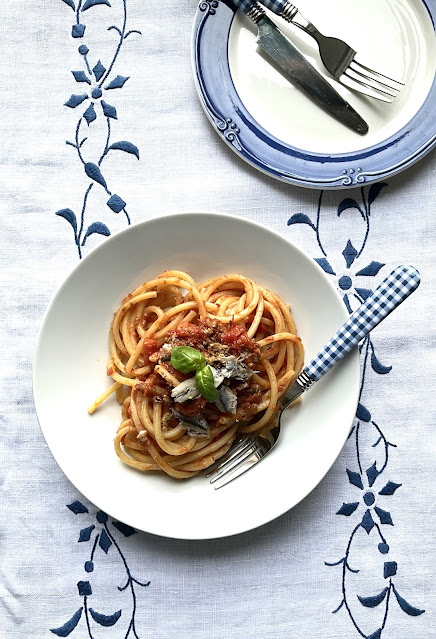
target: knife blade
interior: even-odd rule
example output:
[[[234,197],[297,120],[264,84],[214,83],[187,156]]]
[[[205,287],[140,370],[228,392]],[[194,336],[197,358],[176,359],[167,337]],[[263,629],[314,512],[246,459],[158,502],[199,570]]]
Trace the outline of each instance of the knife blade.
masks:
[[[292,43],[269,18],[261,6],[256,2],[250,2],[246,0],[234,0],[234,4],[240,8],[258,27],[257,43],[267,56],[277,64],[283,72],[285,76],[294,86],[302,91],[315,103],[327,113],[339,122],[360,135],[365,135],[368,131],[368,124],[353,108],[309,62]]]

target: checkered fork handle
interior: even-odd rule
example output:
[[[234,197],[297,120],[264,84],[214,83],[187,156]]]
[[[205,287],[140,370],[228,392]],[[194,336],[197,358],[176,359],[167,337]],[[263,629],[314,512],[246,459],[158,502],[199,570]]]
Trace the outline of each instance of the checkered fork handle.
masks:
[[[309,377],[312,383],[317,381],[355,346],[376,326],[414,291],[419,286],[420,280],[419,272],[413,266],[399,266],[393,271],[361,306],[352,314],[344,325],[337,332],[323,349],[309,364],[303,372]]]

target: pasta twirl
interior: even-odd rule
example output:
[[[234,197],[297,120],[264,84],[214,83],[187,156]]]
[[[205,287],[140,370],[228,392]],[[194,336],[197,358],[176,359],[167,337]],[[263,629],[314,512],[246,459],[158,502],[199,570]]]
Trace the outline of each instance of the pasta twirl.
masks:
[[[185,272],[170,270],[143,284],[126,297],[114,315],[110,330],[109,344],[110,352],[107,373],[115,382],[88,409],[91,415],[114,391],[121,406],[122,419],[114,441],[116,453],[123,462],[141,471],[162,471],[176,478],[188,478],[208,467],[225,454],[238,434],[259,431],[270,428],[282,397],[302,368],[304,353],[289,306],[276,294],[240,274],[223,275],[198,284]]]

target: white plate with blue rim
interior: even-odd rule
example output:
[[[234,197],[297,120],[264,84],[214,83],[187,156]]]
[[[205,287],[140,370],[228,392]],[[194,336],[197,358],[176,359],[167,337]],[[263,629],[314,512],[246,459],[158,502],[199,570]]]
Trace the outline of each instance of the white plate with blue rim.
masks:
[[[215,130],[236,153],[254,167],[275,178],[304,187],[328,189],[338,189],[381,180],[406,169],[427,154],[436,144],[436,119],[433,114],[436,101],[436,0],[307,0],[300,0],[297,4],[303,15],[312,21],[322,33],[340,38],[352,45],[368,66],[404,82],[405,86],[392,104],[386,104],[349,90],[328,76],[321,62],[316,43],[309,36],[270,12],[269,16],[368,123],[369,133],[361,137],[331,118],[294,87],[256,51],[257,27],[240,11],[236,11],[230,0],[201,0],[195,17],[192,38],[192,57],[194,77],[202,105]]]
[[[223,537],[247,531],[270,521],[290,509],[310,493],[330,469],[348,437],[358,403],[360,380],[359,354],[357,348],[314,386],[299,403],[284,413],[280,441],[273,452],[253,469],[220,490],[215,490],[203,473],[188,480],[175,480],[162,474],[143,474],[122,463],[114,451],[113,439],[121,419],[120,408],[113,395],[90,417],[86,408],[112,381],[106,377],[109,326],[115,310],[128,291],[169,268],[187,270],[198,282],[219,274],[241,272],[276,292],[289,303],[305,348],[306,361],[310,361],[348,317],[345,305],[333,284],[321,267],[288,240],[258,224],[223,214],[186,213],[158,217],[132,226],[106,240],[80,261],[55,296],[47,311],[40,329],[33,367],[33,385],[35,405],[41,429],[52,454],[67,477],[90,501],[113,517],[137,529],[172,538],[199,539]],[[210,251],[211,237],[218,250]]]

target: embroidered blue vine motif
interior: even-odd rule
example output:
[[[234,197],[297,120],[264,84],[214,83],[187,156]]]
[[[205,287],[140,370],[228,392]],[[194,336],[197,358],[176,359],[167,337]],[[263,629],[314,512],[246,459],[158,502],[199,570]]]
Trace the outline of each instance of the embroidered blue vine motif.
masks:
[[[356,631],[366,639],[380,639],[387,623],[393,594],[400,608],[410,616],[419,616],[425,611],[413,606],[398,592],[393,580],[398,571],[397,561],[384,561],[381,578],[388,582],[377,594],[356,596],[363,609],[374,609],[384,603],[384,608],[377,629],[369,634],[362,629],[368,622],[368,618],[362,623],[355,606],[355,599],[349,596],[348,579],[350,575],[359,573],[358,569],[350,566],[350,553],[359,535],[378,535],[377,551],[382,555],[387,555],[391,550],[381,526],[394,526],[390,512],[386,508],[385,503],[401,487],[400,483],[383,480],[388,465],[390,449],[397,447],[388,440],[380,427],[372,418],[371,412],[361,401],[366,379],[371,371],[377,375],[387,375],[393,367],[382,364],[377,356],[371,336],[367,336],[360,346],[362,362],[362,375],[359,402],[355,420],[348,440],[353,442],[356,456],[356,468],[346,469],[348,480],[360,493],[356,493],[356,501],[343,503],[336,514],[349,518],[359,517],[350,534],[344,556],[336,562],[325,562],[327,566],[340,566],[342,599],[339,605],[333,612],[345,609]],[[321,239],[321,215],[323,203],[323,191],[320,192],[316,221],[303,214],[293,215],[288,221],[288,225],[303,224],[309,226],[315,233],[318,246],[322,256],[315,259],[325,272],[334,278],[350,313],[372,293],[369,283],[385,265],[375,260],[360,266],[359,262],[366,246],[370,231],[371,207],[387,183],[379,183],[371,186],[366,193],[364,187],[360,188],[361,204],[353,198],[346,198],[339,203],[337,217],[356,211],[364,225],[363,240],[356,248],[352,241],[348,240],[341,254],[341,260],[336,256],[328,256]],[[362,436],[363,429],[368,436],[375,435],[368,450],[363,451]],[[382,459],[364,465],[363,456],[373,458],[379,450]]]
[[[86,44],[80,44],[78,50],[84,69],[71,71],[75,81],[83,86],[86,92],[74,94],[65,102],[65,106],[75,110],[83,104],[87,107],[83,111],[76,126],[74,140],[65,143],[75,149],[87,177],[91,180],[84,194],[79,221],[73,209],[68,208],[60,209],[55,213],[70,224],[74,233],[74,239],[80,259],[87,239],[90,235],[97,234],[108,237],[111,233],[107,225],[100,221],[91,222],[85,230],[85,216],[89,197],[94,185],[99,185],[108,194],[107,206],[116,214],[124,212],[128,226],[130,221],[124,198],[110,191],[100,168],[109,152],[119,150],[134,156],[139,160],[139,150],[133,143],[125,140],[112,142],[112,122],[118,119],[117,108],[105,100],[111,100],[111,94],[113,90],[122,88],[130,77],[117,75],[111,79],[113,69],[125,41],[132,34],[142,34],[137,30],[127,31],[127,0],[121,0],[123,9],[123,22],[121,27],[113,25],[106,30],[117,32],[119,39],[115,51],[107,69],[99,58],[91,70],[90,51]],[[76,22],[72,27],[71,36],[75,39],[85,38],[86,25],[82,21],[84,12],[97,5],[112,6],[108,0],[63,0],[75,13]],[[89,137],[93,130],[91,125],[99,116],[106,119],[107,133],[106,140],[97,163],[86,161],[86,149],[90,146]],[[88,127],[88,135],[83,134],[83,126]]]
[[[130,622],[124,639],[128,639],[131,633],[135,639],[139,639],[136,628],[136,599],[135,584],[144,587],[149,586],[150,582],[141,582],[136,579],[132,575],[124,555],[115,536],[115,532],[111,530],[107,514],[100,510],[96,514],[96,520],[99,525],[98,532],[94,523],[80,530],[78,542],[88,542],[93,537],[89,559],[84,563],[84,570],[89,574],[94,571],[95,554],[98,546],[106,555],[112,546],[116,549],[125,569],[127,580],[123,586],[117,586],[120,592],[130,588],[132,600],[132,610]],[[103,614],[88,606],[88,601],[92,593],[92,588],[89,580],[82,580],[77,583],[78,593],[83,599],[83,605],[75,612],[71,618],[60,627],[51,629],[52,633],[60,637],[67,637],[78,625],[83,615],[85,620],[88,636],[93,639],[92,630],[92,620],[100,626],[109,627],[115,625],[122,615],[122,610],[118,610],[111,614]],[[112,526],[127,538],[136,533],[135,529],[119,521],[112,521]],[[66,506],[76,515],[89,513],[88,507],[76,500]]]

